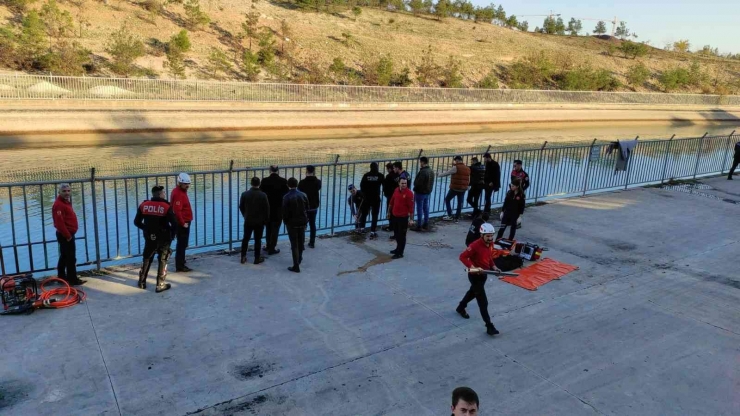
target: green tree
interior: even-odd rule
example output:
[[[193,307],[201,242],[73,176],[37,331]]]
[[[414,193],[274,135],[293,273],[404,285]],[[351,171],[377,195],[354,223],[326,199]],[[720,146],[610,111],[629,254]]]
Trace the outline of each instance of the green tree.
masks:
[[[285,45],[287,41],[290,41],[290,39],[293,35],[293,30],[287,21],[288,20],[282,19],[280,28],[281,44],[281,53],[285,53]]]
[[[615,32],[615,36],[621,39],[625,39],[629,37],[631,35],[630,31],[627,27],[625,21],[621,21]]]
[[[84,74],[84,65],[90,62],[90,51],[81,47],[77,42],[73,42],[62,40],[55,45],[50,52],[43,56],[40,61],[40,65],[41,69],[60,75],[77,76]]]
[[[72,35],[74,31],[74,25],[72,16],[68,11],[60,9],[56,1],[54,0],[47,0],[47,2],[42,5],[39,15],[44,25],[46,34],[51,38],[55,38],[58,42],[60,38]]]
[[[258,35],[258,44],[260,48],[258,55],[259,60],[261,64],[269,68],[274,65],[275,51],[275,42],[274,37],[272,32],[269,28],[265,27]]]
[[[544,20],[543,24],[543,28],[542,26],[543,33],[550,34],[556,34],[557,32],[557,28],[556,21],[553,17],[549,16]]]
[[[258,80],[258,77],[261,71],[259,64],[259,58],[256,54],[249,50],[245,50],[242,56],[241,68],[245,75],[248,81],[252,81],[253,82]]]
[[[400,72],[394,73],[391,79],[390,85],[400,87],[407,87],[411,85],[412,81],[410,75],[410,67],[406,67]]]
[[[138,58],[146,54],[143,42],[132,34],[125,23],[120,28],[111,35],[105,49],[106,52],[111,55],[111,62],[110,67],[113,72],[117,74],[127,76],[131,74],[134,69],[134,61]]]
[[[529,25],[527,21],[522,21],[524,22],[520,22],[518,26],[518,29],[523,32],[527,32],[529,28]]]
[[[362,14],[362,10],[359,6],[356,6],[352,7],[352,12],[354,16],[355,20]]]
[[[433,0],[423,0],[423,7],[422,11],[427,14],[432,14],[433,6],[434,8]]]
[[[496,75],[495,71],[491,70],[487,75],[476,84],[476,88],[487,89],[498,89],[499,87],[498,77]]]
[[[643,43],[638,43],[627,40],[622,42],[618,48],[623,54],[625,58],[629,58],[636,59],[634,58],[645,56],[648,52],[648,47]]]
[[[345,64],[341,58],[335,57],[332,63],[328,69],[329,73],[333,75],[333,80],[337,83],[343,84],[345,80],[347,72],[347,68]]]
[[[258,31],[257,32],[258,27],[257,27],[259,19],[259,13],[252,11],[252,12],[245,14],[245,21],[241,24],[244,35],[248,38],[249,42],[249,50],[253,49],[252,48],[252,39],[256,39]]]
[[[437,64],[434,59],[431,45],[429,45],[425,52],[422,54],[421,61],[416,67],[417,81],[421,86],[438,86],[438,80],[441,68]]]
[[[449,0],[438,0],[435,6],[435,15],[439,21],[440,21],[448,17],[451,11],[451,5]]]
[[[44,25],[39,15],[35,10],[31,10],[22,18],[20,35],[18,37],[17,59],[21,68],[28,70],[32,68],[34,63],[39,60],[46,50],[46,37]]]
[[[366,82],[370,85],[389,86],[393,76],[393,60],[388,56],[382,56],[376,61],[368,63],[364,66],[365,78]]]
[[[703,70],[699,62],[694,60],[688,70],[688,84],[697,87],[701,86],[708,81],[708,76]]]
[[[409,8],[415,16],[422,12],[424,7],[423,0],[410,0],[408,3]]]
[[[593,32],[594,34],[601,35],[605,34],[607,31],[606,26],[604,21],[599,21],[596,26]]]
[[[185,57],[184,53],[180,50],[176,48],[170,48],[166,54],[166,60],[163,65],[168,69],[171,75],[177,79],[182,79],[186,78],[186,72]]]
[[[555,33],[559,35],[565,35],[566,27],[561,17],[558,17],[555,23]]]
[[[206,65],[207,69],[211,72],[212,77],[216,78],[220,78],[222,73],[226,74],[232,70],[233,66],[228,56],[225,52],[218,48],[212,47],[210,51],[208,56]]]
[[[578,20],[574,18],[571,18],[568,24],[567,31],[570,32],[571,36],[577,36],[578,34],[582,29],[582,24],[581,20]]]
[[[666,92],[670,92],[683,87],[687,86],[689,83],[689,73],[685,68],[676,67],[678,68],[669,69],[664,71],[659,75],[658,80],[663,87]]]
[[[650,70],[643,63],[638,63],[638,64],[631,66],[626,75],[627,80],[630,85],[634,87],[638,87],[643,85],[647,80],[651,74]]]
[[[442,86],[448,88],[460,88],[463,86],[462,83],[463,78],[461,74],[462,62],[452,56],[450,56],[447,63],[442,70]]]
[[[173,48],[178,50],[183,53],[190,51],[191,47],[191,42],[189,38],[188,32],[184,29],[179,32],[171,37],[167,45],[168,50]]]
[[[183,6],[185,11],[186,18],[185,21],[187,26],[192,29],[198,29],[210,23],[211,19],[202,9],[201,11],[199,0],[186,0]]]
[[[474,18],[476,22],[480,22],[491,23],[495,15],[495,10],[492,5],[485,7],[481,8],[477,8],[474,14]]]
[[[499,5],[495,12],[495,14],[494,18],[499,24],[500,25],[504,25],[506,21],[506,13],[502,5]]]
[[[517,17],[514,15],[510,15],[506,20],[506,24],[505,24],[507,28],[514,28],[519,26],[519,23]]]
[[[523,89],[546,88],[551,85],[555,74],[555,66],[548,56],[543,51],[538,54],[531,54],[515,62],[507,69],[506,74],[507,83],[511,88],[518,89]]]

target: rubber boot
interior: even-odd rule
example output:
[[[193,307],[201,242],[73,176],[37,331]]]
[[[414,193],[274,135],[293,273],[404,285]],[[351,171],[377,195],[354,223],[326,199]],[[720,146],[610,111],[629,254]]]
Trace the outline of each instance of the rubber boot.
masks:
[[[146,289],[146,282],[151,263],[151,260],[145,260],[142,265],[142,267],[139,274],[138,287],[141,289]]]
[[[167,263],[172,252],[172,250],[167,246],[161,254],[159,259],[157,279],[157,284],[155,292],[158,293],[165,291],[171,288],[170,284],[165,282],[166,277],[167,273]]]

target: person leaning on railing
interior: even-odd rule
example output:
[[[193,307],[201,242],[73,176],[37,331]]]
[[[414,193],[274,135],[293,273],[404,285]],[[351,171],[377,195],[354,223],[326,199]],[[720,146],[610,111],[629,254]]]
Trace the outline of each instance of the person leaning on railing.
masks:
[[[470,168],[465,165],[461,156],[455,156],[452,167],[447,171],[440,174],[439,177],[451,176],[449,190],[445,198],[447,215],[442,218],[445,221],[458,221],[461,215],[465,193],[469,186],[471,173]],[[452,213],[451,200],[457,198],[457,205],[455,217]]]
[[[64,183],[59,186],[59,194],[52,207],[52,213],[53,221],[59,246],[59,258],[57,267],[58,277],[66,281],[71,285],[82,285],[87,282],[81,279],[77,276],[76,265],[76,252],[75,235],[78,230],[78,220],[73,208],[71,201],[71,188],[69,184]]]

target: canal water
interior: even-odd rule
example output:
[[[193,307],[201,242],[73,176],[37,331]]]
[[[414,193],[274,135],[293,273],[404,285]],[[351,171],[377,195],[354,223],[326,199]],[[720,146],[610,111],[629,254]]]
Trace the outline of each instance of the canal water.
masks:
[[[55,269],[58,255],[50,209],[56,195],[56,184],[47,182],[72,178],[73,204],[80,220],[78,239],[78,263],[87,265],[129,262],[143,250],[140,234],[132,223],[138,204],[145,199],[154,183],[166,186],[168,193],[175,184],[173,175],[140,173],[125,167],[127,160],[140,159],[145,165],[133,165],[140,169],[158,161],[181,160],[194,166],[206,159],[215,165],[200,166],[221,171],[194,173],[190,196],[196,212],[191,235],[191,247],[197,250],[239,247],[243,224],[236,205],[251,176],[265,177],[268,172],[236,163],[231,173],[227,161],[260,157],[265,154],[253,154],[255,147],[266,149],[270,160],[304,160],[316,154],[317,175],[324,183],[318,225],[324,234],[352,228],[352,218],[346,201],[348,184],[358,184],[369,163],[345,161],[359,158],[347,156],[335,164],[336,154],[367,156],[382,163],[402,158],[407,171],[416,176],[418,148],[430,156],[432,169],[439,173],[448,168],[454,154],[467,153],[466,160],[493,145],[492,151],[502,167],[502,189],[506,189],[513,159],[521,159],[533,182],[527,196],[529,202],[659,182],[664,179],[694,177],[728,169],[731,157],[730,144],[740,139],[728,137],[727,125],[714,128],[696,126],[694,130],[684,130],[687,136],[700,136],[709,129],[714,134],[704,138],[646,141],[642,139],[664,136],[647,127],[633,136],[620,130],[602,135],[596,145],[591,146],[594,130],[565,131],[547,136],[545,131],[512,131],[509,136],[431,136],[387,139],[364,139],[355,143],[349,138],[344,148],[334,141],[318,141],[287,143],[231,143],[138,148],[128,147],[4,151],[0,166],[43,166],[50,178],[29,185],[0,186],[0,243],[7,272]],[[615,172],[616,152],[609,153],[607,140],[633,138],[639,134],[642,138],[627,171]],[[445,211],[444,198],[450,182],[448,178],[437,178],[431,200],[431,211],[438,216]],[[96,166],[98,174],[93,186],[87,169],[64,176],[64,167],[77,164]],[[302,178],[302,167],[283,167],[281,176]],[[504,192],[494,195],[495,207],[503,202]],[[550,142],[543,152],[540,148],[545,139]]]

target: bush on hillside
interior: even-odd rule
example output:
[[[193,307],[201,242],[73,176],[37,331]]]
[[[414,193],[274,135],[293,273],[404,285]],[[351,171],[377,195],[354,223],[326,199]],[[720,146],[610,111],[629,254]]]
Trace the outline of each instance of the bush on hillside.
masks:
[[[498,78],[492,69],[487,75],[476,84],[476,88],[487,89],[498,89],[499,85]]]
[[[401,72],[393,74],[390,84],[392,86],[403,87],[407,87],[412,84],[412,80],[410,76],[410,67],[405,67]]]
[[[648,46],[643,43],[639,43],[630,41],[623,41],[621,45],[617,49],[621,51],[625,58],[629,58],[636,59],[634,58],[645,56],[648,52]]]
[[[202,9],[201,11],[199,0],[187,0],[183,5],[185,12],[186,17],[185,21],[187,26],[193,30],[198,29],[210,23],[211,19]]]
[[[258,76],[261,71],[259,64],[259,59],[257,55],[249,50],[245,50],[242,57],[241,68],[244,73],[247,80],[253,82],[258,80]]]
[[[183,29],[175,35],[171,37],[167,45],[167,50],[176,49],[183,53],[189,52],[191,48],[191,43],[187,31]]]
[[[206,69],[210,72],[212,77],[220,79],[222,74],[227,74],[232,71],[233,67],[231,61],[225,52],[218,48],[212,47],[210,50],[206,63]]]
[[[39,69],[61,75],[74,76],[79,76],[85,73],[84,66],[90,62],[91,51],[83,48],[76,42],[60,41],[54,47],[39,60]]]
[[[647,80],[651,76],[651,72],[643,63],[639,63],[632,66],[627,72],[626,76],[628,83],[634,87],[642,86]]]
[[[145,50],[143,42],[137,38],[129,31],[128,27],[124,24],[115,32],[111,36],[106,46],[106,52],[111,55],[111,60],[110,67],[113,72],[119,75],[129,76],[133,71],[134,67],[134,61],[138,58],[145,55]]]
[[[439,85],[439,78],[441,74],[441,68],[435,62],[431,45],[430,44],[421,57],[421,62],[416,67],[417,81],[420,86],[426,87]]]
[[[506,79],[509,86],[515,89],[546,89],[552,82],[552,78],[555,74],[555,66],[551,59],[542,51],[538,54],[531,54],[513,63],[506,71]]]
[[[658,76],[658,80],[666,92],[670,92],[689,85],[689,71],[684,68],[677,67],[675,68],[666,70]]]
[[[462,62],[452,56],[450,56],[448,61],[442,71],[442,81],[441,85],[446,88],[460,88],[463,86],[462,82],[463,78],[461,74]]]
[[[393,60],[388,56],[382,56],[376,61],[367,62],[363,65],[363,69],[366,85],[389,86],[393,77]]]
[[[582,67],[565,71],[557,76],[558,80],[558,85],[562,90],[571,91],[614,91],[620,87],[620,82],[606,69],[595,70],[589,67]]]

